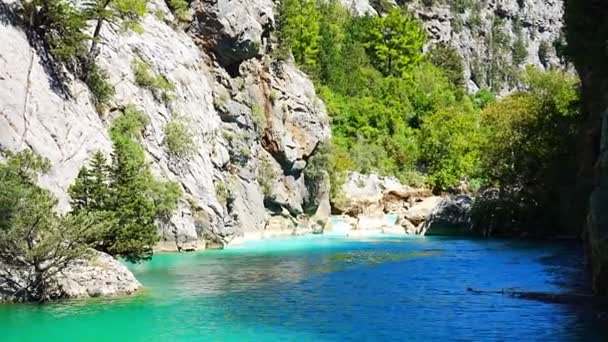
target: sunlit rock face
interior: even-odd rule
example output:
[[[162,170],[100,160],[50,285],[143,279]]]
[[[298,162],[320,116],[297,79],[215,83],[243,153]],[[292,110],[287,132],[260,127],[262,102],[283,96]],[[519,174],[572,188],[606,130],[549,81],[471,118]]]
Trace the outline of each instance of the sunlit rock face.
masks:
[[[554,45],[563,41],[562,29],[563,25],[563,0],[547,0],[543,1],[525,0],[503,0],[471,1],[469,5],[458,6],[456,1],[391,0],[387,1],[359,0],[342,0],[342,3],[356,15],[377,14],[381,15],[394,6],[403,6],[421,20],[428,34],[430,45],[440,43],[455,47],[464,59],[464,72],[468,90],[474,92],[482,88],[492,88],[499,92],[509,92],[516,88],[517,83],[514,77],[515,71],[531,64],[543,69],[554,67],[562,67],[563,63],[558,56]],[[524,60],[516,66],[512,58],[515,43],[520,37],[524,43]]]
[[[263,231],[272,217],[286,212],[296,221],[305,221],[302,208],[324,196],[309,189],[303,176],[307,161],[318,145],[329,139],[331,134],[326,110],[308,77],[291,63],[270,59],[270,35],[274,29],[273,1],[258,0],[201,0],[190,3],[194,21],[187,25],[175,25],[173,17],[164,0],[150,0],[148,4],[148,13],[141,22],[143,33],[135,33],[105,24],[98,64],[106,70],[117,92],[106,111],[98,113],[92,102],[89,90],[66,70],[58,70],[66,76],[62,83],[31,45],[22,29],[11,20],[10,6],[6,6],[6,20],[0,20],[0,35],[3,39],[0,45],[0,151],[30,149],[51,160],[51,172],[40,179],[41,185],[53,191],[60,198],[60,211],[69,211],[67,190],[83,164],[98,150],[109,154],[113,148],[107,131],[113,119],[125,105],[131,104],[144,111],[149,118],[142,143],[156,177],[180,183],[184,194],[173,216],[165,222],[158,222],[163,250],[189,250],[203,248],[221,248],[234,238],[249,232]],[[185,117],[194,136],[195,153],[185,158],[176,158],[169,153],[164,143],[164,127],[175,114]],[[137,85],[132,65],[137,60],[146,62],[154,73],[164,76],[174,86],[172,101],[164,101],[158,93]]]

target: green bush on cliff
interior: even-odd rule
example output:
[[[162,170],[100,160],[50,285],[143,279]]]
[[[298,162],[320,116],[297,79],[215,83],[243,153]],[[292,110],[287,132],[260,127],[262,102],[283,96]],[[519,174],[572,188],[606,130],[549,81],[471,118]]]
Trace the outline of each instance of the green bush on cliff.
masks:
[[[169,182],[161,182],[154,179],[148,163],[145,159],[144,151],[139,141],[147,123],[147,118],[144,113],[129,105],[119,117],[115,119],[111,129],[111,136],[113,144],[113,153],[109,163],[101,152],[96,153],[89,165],[82,167],[76,180],[69,190],[73,212],[78,213],[84,212],[96,214],[107,228],[92,241],[96,249],[133,261],[137,261],[151,257],[154,245],[158,239],[155,221],[168,219],[171,213],[176,207],[177,201],[181,194],[181,190],[177,184]]]
[[[192,18],[189,8],[189,3],[185,0],[165,0],[169,8],[173,13],[178,21],[185,22],[189,22]]]
[[[165,136],[163,143],[170,154],[181,159],[189,156],[195,152],[196,148],[194,141],[194,135],[189,126],[187,118],[179,115],[173,115],[169,122],[165,126],[163,130]]]

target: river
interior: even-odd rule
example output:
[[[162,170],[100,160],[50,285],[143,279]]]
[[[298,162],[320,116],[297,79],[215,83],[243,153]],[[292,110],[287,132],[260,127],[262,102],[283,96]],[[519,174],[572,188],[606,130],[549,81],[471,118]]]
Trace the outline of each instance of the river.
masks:
[[[582,254],[574,243],[418,237],[373,237],[355,240],[343,237],[312,236],[306,237],[252,242],[225,250],[185,254],[159,254],[149,262],[129,266],[147,290],[131,298],[58,303],[47,305],[0,305],[0,341],[338,341],[397,340],[420,341],[608,341],[608,322],[599,320],[597,312],[587,306],[556,304],[525,300],[498,294],[472,294],[466,288],[493,290],[509,288],[531,291],[567,292],[582,290],[586,280],[582,269]]]

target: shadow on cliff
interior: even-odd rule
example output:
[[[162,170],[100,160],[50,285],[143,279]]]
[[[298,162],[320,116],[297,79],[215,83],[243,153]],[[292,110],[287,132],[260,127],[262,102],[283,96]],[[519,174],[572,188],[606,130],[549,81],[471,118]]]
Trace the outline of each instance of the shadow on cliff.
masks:
[[[44,69],[48,77],[50,87],[55,93],[65,99],[72,98],[68,85],[70,80],[62,65],[55,60],[49,52],[50,48],[43,38],[40,32],[30,27],[20,14],[20,10],[17,3],[12,3],[8,4],[0,1],[0,24],[4,26],[13,26],[19,28],[25,33],[30,45],[39,57],[39,62]],[[30,65],[30,70],[33,66],[33,56]],[[10,44],[10,42],[3,42],[6,44]],[[21,57],[26,58],[26,56]]]

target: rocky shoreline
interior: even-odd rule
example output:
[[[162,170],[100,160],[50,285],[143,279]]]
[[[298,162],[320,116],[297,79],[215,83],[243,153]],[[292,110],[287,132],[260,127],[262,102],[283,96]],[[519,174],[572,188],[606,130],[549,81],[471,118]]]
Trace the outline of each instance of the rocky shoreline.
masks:
[[[115,297],[131,295],[141,290],[142,285],[125,265],[107,254],[100,252],[94,252],[90,259],[73,261],[65,268],[50,277],[47,282],[52,285],[47,290],[47,300],[68,299],[81,299],[101,297]],[[9,269],[0,265],[0,302],[19,301],[19,293],[25,286],[27,277],[32,274],[26,269]]]

